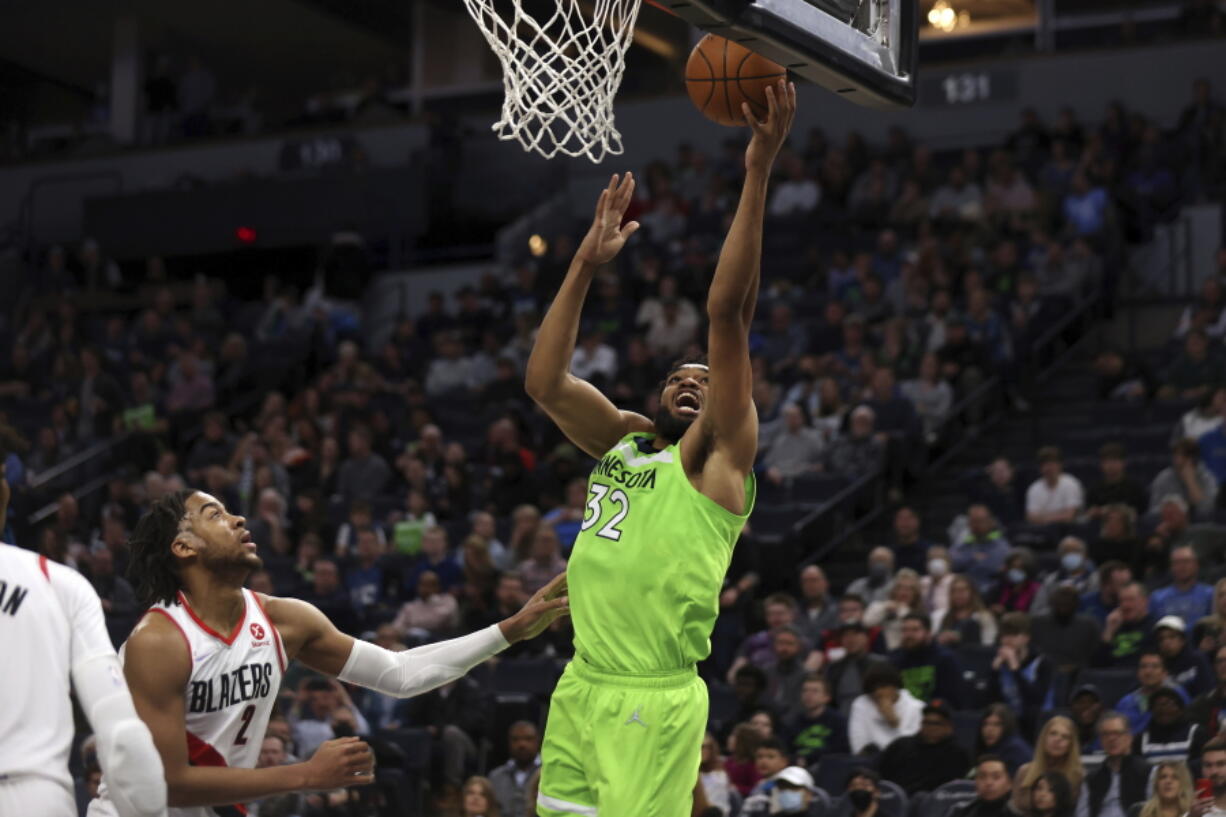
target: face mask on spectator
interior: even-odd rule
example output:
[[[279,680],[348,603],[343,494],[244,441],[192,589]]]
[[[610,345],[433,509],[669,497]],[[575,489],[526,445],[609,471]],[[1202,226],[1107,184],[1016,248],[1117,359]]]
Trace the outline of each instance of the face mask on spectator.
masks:
[[[856,812],[861,812],[867,809],[872,801],[872,792],[861,789],[848,792],[848,797],[853,807]]]
[[[802,789],[781,789],[778,794],[777,802],[779,809],[785,813],[801,812],[804,808],[804,802]]]
[[[927,568],[929,575],[936,577],[942,577],[948,573],[949,566],[947,561],[943,559],[931,559],[928,563]]]
[[[1010,582],[1014,584],[1018,584],[1025,580],[1026,576],[1025,572],[1021,569],[1017,568],[1012,568],[1007,573],[1007,577]]]
[[[1080,569],[1084,561],[1083,556],[1079,553],[1071,552],[1061,556],[1061,565],[1067,571],[1071,572]]]

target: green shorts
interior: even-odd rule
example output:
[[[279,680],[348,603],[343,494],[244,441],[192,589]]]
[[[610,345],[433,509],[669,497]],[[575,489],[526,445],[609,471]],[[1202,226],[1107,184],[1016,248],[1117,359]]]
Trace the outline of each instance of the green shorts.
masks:
[[[536,811],[542,817],[690,817],[708,715],[707,687],[692,668],[668,674],[636,675],[613,674],[596,669],[577,656],[567,667],[552,696],[542,750],[542,770]]]

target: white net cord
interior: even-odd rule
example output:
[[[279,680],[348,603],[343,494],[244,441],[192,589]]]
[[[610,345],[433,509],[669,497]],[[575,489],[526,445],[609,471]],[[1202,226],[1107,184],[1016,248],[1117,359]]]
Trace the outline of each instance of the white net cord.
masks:
[[[523,8],[530,0],[463,0],[501,64],[505,95],[500,119],[491,127],[500,140],[517,140],[524,149],[551,158],[560,153],[574,157],[585,156],[597,164],[608,154],[622,154],[621,136],[614,125],[613,101],[624,72],[625,60],[641,0],[543,0],[553,11],[539,20]]]

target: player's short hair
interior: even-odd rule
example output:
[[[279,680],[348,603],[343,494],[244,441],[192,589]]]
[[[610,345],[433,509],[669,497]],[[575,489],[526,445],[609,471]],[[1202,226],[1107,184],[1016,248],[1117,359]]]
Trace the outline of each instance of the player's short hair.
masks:
[[[138,522],[129,540],[130,560],[128,574],[138,599],[147,607],[157,603],[172,604],[181,586],[177,564],[170,548],[177,535],[186,512],[186,501],[193,491],[182,490],[168,493],[156,500]]]

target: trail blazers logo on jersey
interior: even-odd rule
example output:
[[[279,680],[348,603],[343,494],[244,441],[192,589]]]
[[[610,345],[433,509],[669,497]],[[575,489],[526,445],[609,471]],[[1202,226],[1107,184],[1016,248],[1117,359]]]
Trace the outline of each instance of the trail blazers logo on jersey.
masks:
[[[252,700],[266,697],[272,692],[271,681],[273,674],[273,665],[269,662],[247,664],[230,672],[204,680],[195,680],[191,682],[189,709],[191,713],[216,712],[230,706]]]

